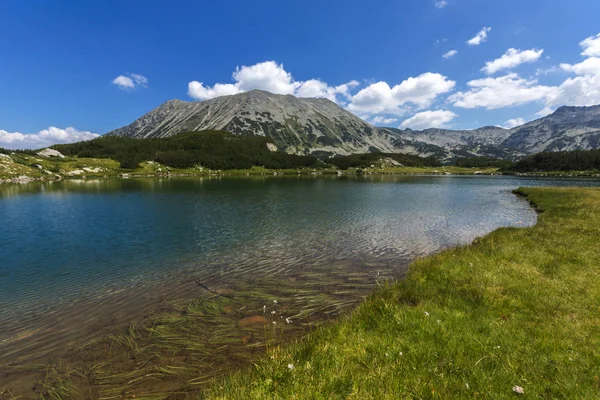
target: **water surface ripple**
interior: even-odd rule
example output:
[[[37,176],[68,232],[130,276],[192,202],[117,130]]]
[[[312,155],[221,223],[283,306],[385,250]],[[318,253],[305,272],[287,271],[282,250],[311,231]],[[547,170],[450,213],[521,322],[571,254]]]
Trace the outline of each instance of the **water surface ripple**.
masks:
[[[309,274],[313,268],[335,267],[339,271],[367,268],[374,276],[398,277],[411,259],[451,246],[464,244],[501,226],[531,226],[537,217],[526,202],[510,193],[513,188],[531,185],[556,186],[598,186],[600,181],[591,179],[521,179],[513,177],[460,177],[372,176],[368,177],[290,177],[183,179],[96,180],[35,183],[27,185],[0,185],[0,360],[11,356],[10,339],[51,325],[54,336],[47,336],[47,341],[70,340],[96,331],[117,315],[123,321],[143,315],[166,300],[193,297],[199,293],[193,279],[200,277],[209,283]]]

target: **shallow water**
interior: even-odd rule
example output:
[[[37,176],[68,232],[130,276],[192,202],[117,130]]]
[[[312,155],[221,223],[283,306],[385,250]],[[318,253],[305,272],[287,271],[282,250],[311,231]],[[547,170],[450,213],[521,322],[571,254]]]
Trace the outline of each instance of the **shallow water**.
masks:
[[[464,244],[501,226],[531,226],[537,217],[527,203],[510,192],[518,186],[600,186],[600,180],[499,177],[420,176],[369,176],[365,177],[295,177],[159,179],[69,181],[0,186],[0,364],[25,360],[32,354],[47,355],[68,343],[89,339],[105,330],[163,309],[169,301],[196,297],[205,290],[195,280],[210,288],[243,286],[248,291],[277,281],[303,279],[305,286],[324,293],[334,284],[335,304],[352,305],[379,280],[400,277],[411,259],[451,246]]]

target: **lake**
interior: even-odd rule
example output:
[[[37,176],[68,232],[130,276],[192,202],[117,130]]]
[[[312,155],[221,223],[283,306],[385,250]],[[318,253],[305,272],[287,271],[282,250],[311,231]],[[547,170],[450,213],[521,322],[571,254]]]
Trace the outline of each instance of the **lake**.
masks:
[[[520,186],[600,186],[600,180],[583,178],[526,178],[495,176],[392,176],[314,177],[275,177],[105,180],[75,180],[0,186],[0,362],[23,362],[52,355],[67,345],[90,338],[169,308],[174,302],[216,292],[227,294],[265,290],[264,299],[293,297],[296,310],[287,313],[298,319],[323,319],[353,305],[382,281],[400,278],[411,260],[454,245],[467,244],[477,237],[503,226],[524,227],[534,224],[537,216],[527,202],[510,192]],[[293,283],[293,292],[283,293]]]

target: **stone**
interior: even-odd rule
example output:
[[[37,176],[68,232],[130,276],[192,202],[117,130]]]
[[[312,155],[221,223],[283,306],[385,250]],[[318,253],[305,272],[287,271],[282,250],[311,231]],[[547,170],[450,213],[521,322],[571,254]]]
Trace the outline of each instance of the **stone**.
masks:
[[[265,325],[267,321],[266,320],[264,316],[260,315],[254,315],[247,317],[243,318],[238,321],[238,326],[243,327],[258,326]]]
[[[53,149],[47,148],[37,153],[38,156],[47,157],[54,157],[65,158],[65,156],[61,153],[58,151]]]
[[[278,151],[278,149],[276,145],[272,143],[267,143],[266,145],[269,150],[273,152]]]

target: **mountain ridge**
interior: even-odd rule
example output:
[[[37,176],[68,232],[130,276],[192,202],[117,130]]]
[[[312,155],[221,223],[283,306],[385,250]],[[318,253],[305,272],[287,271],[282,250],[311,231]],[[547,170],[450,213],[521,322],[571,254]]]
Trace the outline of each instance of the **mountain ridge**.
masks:
[[[487,126],[470,130],[456,130],[437,128],[418,130],[373,126],[332,101],[324,98],[299,98],[292,95],[280,95],[258,90],[196,102],[188,102],[177,99],[167,101],[126,126],[109,132],[105,135],[139,138],[167,137],[186,131],[213,130],[225,130],[240,136],[258,135],[271,138],[279,150],[294,154],[341,155],[379,151],[384,152],[413,154],[427,157],[434,156],[442,159],[479,156],[514,159],[544,151],[585,150],[600,148],[600,105],[584,107],[562,106],[549,115],[510,129],[494,126]]]

